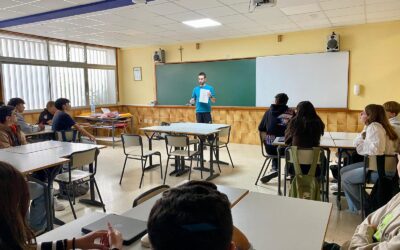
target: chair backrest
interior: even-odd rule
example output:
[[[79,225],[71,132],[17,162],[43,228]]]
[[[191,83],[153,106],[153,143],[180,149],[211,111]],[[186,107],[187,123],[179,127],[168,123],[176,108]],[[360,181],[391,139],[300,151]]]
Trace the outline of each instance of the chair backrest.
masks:
[[[124,152],[126,154],[128,154],[127,149],[131,147],[138,147],[140,150],[141,155],[143,155],[143,145],[142,138],[140,135],[130,134],[121,134],[121,138]]]
[[[166,135],[166,145],[172,147],[185,147],[189,146],[189,140],[188,136],[182,135]]]
[[[231,128],[229,125],[228,127],[224,127],[219,130],[218,135],[218,139],[220,143],[228,144],[229,143],[230,133]]]
[[[88,150],[80,151],[72,153],[69,157],[70,161],[70,165],[72,169],[74,168],[78,168],[83,166],[92,164],[96,162],[97,161],[97,157],[99,153],[99,149],[98,148],[94,148]]]
[[[311,165],[313,161],[314,153],[314,152],[313,148],[298,148],[297,151],[297,158],[299,162],[299,164],[304,165]],[[290,163],[294,164],[294,159],[292,155],[292,151],[289,149],[292,147],[288,147],[287,149],[286,147],[286,161]],[[318,165],[322,164],[321,163],[321,158],[319,155],[317,162]],[[322,149],[319,148],[318,152],[320,152],[320,156],[322,152],[323,153]]]
[[[261,144],[262,155],[265,157],[267,157],[265,146],[265,141],[267,134],[267,133],[263,131],[259,131],[260,142]]]
[[[80,136],[80,135],[79,131],[75,130],[64,130],[62,131],[57,131],[55,132],[56,138],[58,141],[73,142],[79,142]]]
[[[135,207],[140,204],[161,193],[170,188],[170,186],[166,185],[162,185],[155,187],[141,194],[137,197],[134,199],[132,207]]]
[[[396,171],[397,163],[398,160],[396,155],[384,155],[385,173],[392,172],[394,173]],[[368,156],[367,159],[367,165],[368,170],[375,171],[379,170],[378,169],[378,165],[377,156]]]

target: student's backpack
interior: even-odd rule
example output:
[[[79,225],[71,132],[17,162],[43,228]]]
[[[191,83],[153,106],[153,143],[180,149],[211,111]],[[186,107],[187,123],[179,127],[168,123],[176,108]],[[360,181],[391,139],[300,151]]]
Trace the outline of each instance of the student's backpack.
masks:
[[[387,204],[399,191],[399,177],[396,169],[394,176],[387,176],[385,173],[385,155],[377,156],[376,157],[378,174],[378,178],[372,189],[371,193],[366,197],[366,203],[363,208],[366,216],[371,213],[375,211],[381,207]]]
[[[307,174],[303,174],[299,163],[298,156],[298,148],[295,146],[291,146],[289,150],[291,155],[295,171],[295,176],[291,184],[289,195],[290,197],[321,201],[320,190],[320,185],[315,175],[317,166],[320,156],[320,148],[316,147],[313,147],[313,160],[309,170]]]

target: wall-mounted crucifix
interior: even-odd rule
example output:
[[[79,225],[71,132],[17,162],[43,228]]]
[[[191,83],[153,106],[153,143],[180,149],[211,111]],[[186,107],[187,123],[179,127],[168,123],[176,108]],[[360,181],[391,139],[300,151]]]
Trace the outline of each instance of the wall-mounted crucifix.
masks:
[[[180,51],[180,57],[182,63],[183,49],[184,49],[181,45],[178,50]]]

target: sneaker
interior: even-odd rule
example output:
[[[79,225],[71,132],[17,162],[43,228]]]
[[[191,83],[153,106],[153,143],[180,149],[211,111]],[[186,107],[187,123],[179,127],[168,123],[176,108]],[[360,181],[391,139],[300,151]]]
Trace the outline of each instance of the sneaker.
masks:
[[[262,183],[267,183],[272,179],[278,177],[278,172],[276,171],[271,171],[270,173],[264,176],[260,179]]]
[[[336,192],[338,191],[338,184],[336,183],[330,185],[330,190]]]
[[[65,210],[65,206],[56,198],[58,197],[54,197],[54,210],[57,211],[61,211]]]

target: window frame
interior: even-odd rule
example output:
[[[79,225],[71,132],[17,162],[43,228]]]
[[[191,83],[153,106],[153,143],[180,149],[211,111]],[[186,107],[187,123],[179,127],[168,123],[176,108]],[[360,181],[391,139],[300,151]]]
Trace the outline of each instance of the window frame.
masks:
[[[3,64],[17,64],[22,65],[45,66],[47,67],[49,74],[50,72],[50,67],[83,68],[84,72],[85,90],[85,98],[86,106],[76,106],[72,109],[90,108],[89,89],[88,69],[98,69],[115,70],[115,103],[105,104],[100,104],[97,106],[117,106],[119,101],[118,62],[117,48],[113,47],[77,42],[38,36],[35,36],[11,32],[0,31],[0,34],[18,36],[22,38],[25,37],[45,40],[47,48],[47,60],[30,59],[0,56],[0,91],[1,89],[0,97],[5,103],[4,96],[4,89],[2,68]],[[115,65],[91,64],[87,64],[87,47],[96,47],[110,49],[114,49],[115,61]],[[62,61],[50,60],[50,42],[59,42],[66,44],[67,61]],[[84,62],[70,62],[69,47],[71,45],[80,45],[84,47]],[[51,84],[50,73],[48,82],[50,99],[53,99],[51,88]],[[37,112],[41,109],[30,109],[25,112]]]

